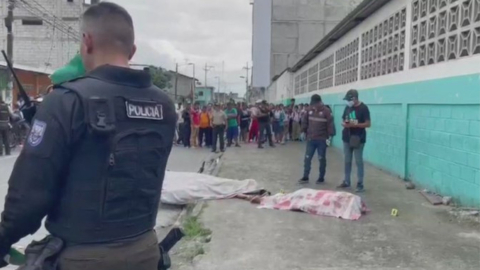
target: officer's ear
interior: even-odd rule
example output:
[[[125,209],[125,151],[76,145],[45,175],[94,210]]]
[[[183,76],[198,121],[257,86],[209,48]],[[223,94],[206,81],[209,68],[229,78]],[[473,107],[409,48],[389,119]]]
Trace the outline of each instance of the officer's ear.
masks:
[[[83,44],[84,53],[87,54],[91,54],[93,51],[93,39],[92,35],[87,33],[83,33],[82,46]]]
[[[131,60],[136,52],[137,48],[135,44],[134,44],[132,48],[131,54],[129,56],[129,60]]]

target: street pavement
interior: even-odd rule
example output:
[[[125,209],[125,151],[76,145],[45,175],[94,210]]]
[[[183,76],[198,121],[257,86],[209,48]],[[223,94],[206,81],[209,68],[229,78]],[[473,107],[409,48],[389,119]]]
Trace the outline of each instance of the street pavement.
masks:
[[[174,146],[171,153],[166,170],[189,172],[197,172],[199,169],[203,160],[210,156],[211,152],[207,149],[198,148],[196,149],[188,149],[178,146]],[[1,156],[0,159],[0,209],[3,210],[5,195],[7,194],[8,186],[8,181],[16,159],[19,153],[18,149],[12,152],[12,156]],[[166,207],[164,211],[160,209],[157,220],[157,229],[172,224],[175,220],[179,212],[179,208],[170,208]],[[46,230],[43,227],[33,235],[23,238],[16,246],[25,247],[33,240],[40,240],[47,234]]]
[[[478,224],[459,220],[450,216],[445,206],[432,206],[419,194],[418,190],[406,190],[403,181],[367,164],[365,182],[366,192],[361,195],[372,212],[357,221],[349,221],[330,217],[316,216],[298,212],[258,209],[248,202],[240,200],[222,200],[209,202],[202,215],[201,219],[205,226],[213,231],[212,240],[205,248],[205,254],[195,259],[191,269],[200,270],[246,270],[250,269],[267,270],[362,269],[428,269],[443,270],[480,269],[480,229]],[[229,148],[223,157],[219,177],[238,179],[253,178],[270,191],[275,193],[283,190],[289,192],[302,188],[296,182],[302,175],[305,144],[294,142],[275,148],[256,149],[254,145],[242,145],[241,149]],[[316,189],[333,189],[343,180],[343,158],[340,151],[332,148],[328,150],[327,184],[319,186],[313,183],[303,186]],[[314,159],[312,166],[311,183],[318,178],[318,160]],[[395,217],[391,216],[392,207],[398,209],[399,216]],[[356,181],[355,174],[352,174],[353,185]]]

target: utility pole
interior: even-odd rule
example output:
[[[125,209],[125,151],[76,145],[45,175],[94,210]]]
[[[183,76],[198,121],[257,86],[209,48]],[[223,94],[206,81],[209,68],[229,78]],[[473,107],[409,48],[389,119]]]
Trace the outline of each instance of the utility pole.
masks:
[[[207,78],[208,71],[211,71],[209,70],[215,67],[213,66],[208,66],[206,62],[205,64],[205,68],[203,69],[205,72],[205,79],[204,84],[205,82],[205,87],[208,87]]]
[[[193,74],[192,87],[191,91],[192,101],[191,103],[193,104],[195,100],[195,95],[194,97],[196,84],[195,73],[195,63],[188,63],[188,65],[192,65],[193,67]]]
[[[175,102],[177,102],[178,86],[178,63],[174,64],[176,65],[175,72],[175,81],[174,90]]]
[[[9,0],[8,3],[8,11],[7,16],[5,19],[5,25],[7,29],[7,55],[13,66],[14,61],[13,60],[13,16],[14,4],[14,0]],[[12,76],[11,72],[7,70],[7,87],[10,87],[9,91],[10,91],[9,95],[13,103],[13,85]]]
[[[246,65],[247,66],[242,68],[246,70],[246,93],[248,93],[249,89],[249,71],[253,68],[249,67],[249,63],[247,61]]]
[[[220,78],[221,77],[217,76],[214,78],[217,79],[218,86],[217,90],[216,101],[218,103],[220,103]]]

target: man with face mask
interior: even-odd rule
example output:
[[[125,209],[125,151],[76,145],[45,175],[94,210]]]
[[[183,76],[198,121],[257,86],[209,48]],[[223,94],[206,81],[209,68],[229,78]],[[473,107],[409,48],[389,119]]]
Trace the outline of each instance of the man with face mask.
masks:
[[[344,168],[345,177],[339,188],[349,188],[351,184],[350,175],[351,175],[352,161],[354,155],[357,167],[357,174],[358,178],[357,187],[357,192],[361,192],[365,189],[363,184],[364,176],[363,149],[366,142],[366,129],[371,126],[370,112],[368,106],[366,105],[358,99],[359,95],[357,90],[352,89],[348,91],[344,99],[347,104],[342,117],[343,120],[342,125],[344,127],[342,135],[342,139],[344,144],[344,155],[345,159]]]
[[[175,105],[165,93],[153,85],[147,72],[129,69],[129,61],[135,53],[133,21],[128,12],[117,4],[103,2],[89,7],[82,16],[82,26],[81,57],[87,73],[83,77],[55,86],[52,92],[45,97],[33,120],[31,130],[11,175],[0,227],[0,258],[4,258],[13,244],[23,237],[37,231],[46,217],[45,227],[51,235],[36,246],[46,243],[44,250],[54,247],[60,254],[53,254],[55,265],[64,270],[88,269],[105,270],[146,270],[157,269],[160,254],[154,229],[166,165],[172,146],[176,122]]]

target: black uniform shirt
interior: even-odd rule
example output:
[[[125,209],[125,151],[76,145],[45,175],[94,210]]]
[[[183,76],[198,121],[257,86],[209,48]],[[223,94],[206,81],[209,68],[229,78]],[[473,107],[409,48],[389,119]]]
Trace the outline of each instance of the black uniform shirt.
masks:
[[[28,234],[32,234],[38,230],[43,219],[54,204],[59,192],[62,169],[66,168],[71,153],[70,148],[81,135],[84,129],[83,110],[79,104],[78,97],[72,92],[61,89],[56,89],[46,97],[35,115],[29,136],[26,140],[25,145],[16,162],[9,181],[9,187],[5,202],[5,206],[0,225],[0,254],[6,248]]]
[[[370,114],[368,106],[362,103],[360,105],[352,107],[345,107],[344,112],[342,117],[344,122],[345,121],[356,123],[360,123],[361,124],[370,121]],[[356,135],[360,137],[362,143],[366,143],[367,135],[365,128],[344,128],[342,134],[342,140],[347,143],[350,139],[350,135]]]
[[[45,97],[34,118],[31,130],[24,147],[17,160],[10,178],[8,193],[5,200],[5,205],[0,226],[0,255],[6,254],[11,246],[25,236],[34,233],[40,228],[42,219],[46,216],[55,204],[60,196],[60,191],[65,170],[68,166],[74,147],[87,129],[85,124],[84,113],[79,97],[73,92],[57,86],[50,94]],[[104,66],[95,70],[91,74],[109,81],[127,85],[144,85],[148,83],[141,79],[149,79],[148,76],[135,78],[129,75],[128,69],[111,66]]]

